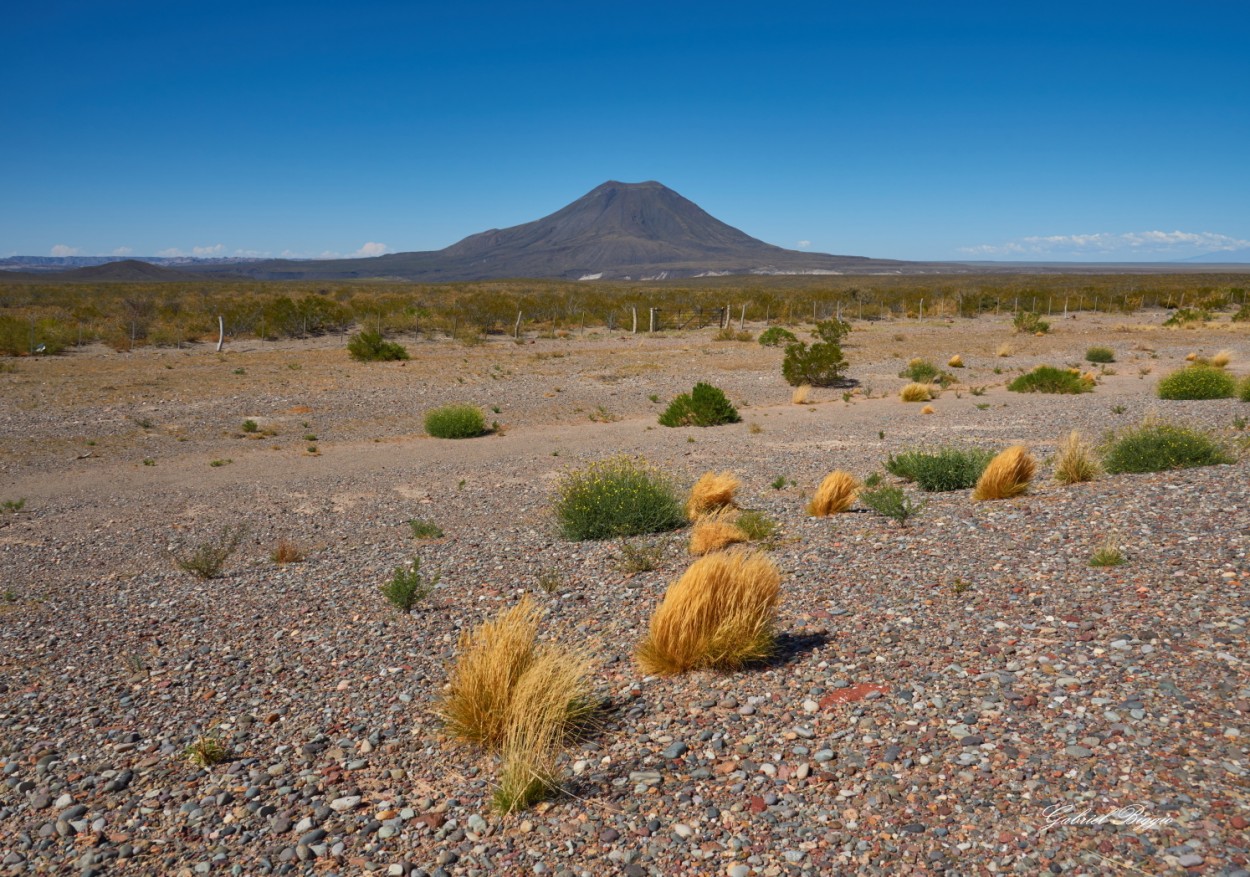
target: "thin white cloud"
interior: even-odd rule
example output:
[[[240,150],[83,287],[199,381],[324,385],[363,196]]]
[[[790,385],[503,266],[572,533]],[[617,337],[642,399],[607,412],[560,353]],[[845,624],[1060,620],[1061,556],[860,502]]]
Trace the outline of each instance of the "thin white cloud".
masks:
[[[353,255],[357,257],[374,257],[382,255],[386,253],[388,248],[386,244],[375,242],[367,242],[359,249]]]
[[[984,256],[1003,256],[1104,255],[1118,253],[1133,255],[1169,255],[1182,251],[1205,252],[1230,251],[1250,247],[1250,241],[1212,232],[1154,231],[1031,236],[998,244],[984,244],[960,248],[960,252]]]
[[[797,241],[797,248],[804,249],[809,248],[813,245],[810,240],[801,240]]]
[[[209,246],[197,246],[192,248],[192,255],[199,258],[217,256],[223,253],[225,248],[221,243]]]
[[[157,252],[156,255],[161,257],[172,258],[182,257],[186,255],[180,248],[172,247]]]
[[[58,244],[51,247],[50,254],[54,257],[66,257],[75,256],[80,253],[80,249],[64,244]]]
[[[132,248],[123,246],[115,248],[112,252],[112,255],[117,256],[127,256],[132,254],[133,252]]]

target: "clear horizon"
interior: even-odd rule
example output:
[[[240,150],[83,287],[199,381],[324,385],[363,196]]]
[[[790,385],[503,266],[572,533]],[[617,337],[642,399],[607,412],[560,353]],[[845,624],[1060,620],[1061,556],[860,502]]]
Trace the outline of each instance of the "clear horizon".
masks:
[[[473,233],[538,220],[606,181],[659,180],[731,226],[778,246],[846,255],[942,261],[1166,261],[1250,249],[1250,177],[1243,154],[1250,130],[1250,57],[1239,39],[1250,13],[1234,2],[1061,4],[1032,9],[977,3],[899,3],[885,10],[829,3],[765,10],[743,3],[638,4],[608,11],[557,1],[532,14],[514,4],[488,3],[465,9],[368,2],[350,8],[273,1],[186,9],[147,1],[100,5],[79,0],[10,11],[8,50],[0,62],[9,132],[0,142],[0,255],[347,257],[441,249]]]

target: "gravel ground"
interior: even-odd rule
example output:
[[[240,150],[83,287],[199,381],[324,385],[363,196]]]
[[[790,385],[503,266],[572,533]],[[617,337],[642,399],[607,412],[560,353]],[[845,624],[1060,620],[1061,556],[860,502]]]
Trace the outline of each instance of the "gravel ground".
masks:
[[[1250,358],[1245,327],[1161,332],[1161,314],[1065,321],[1047,338],[1010,338],[1005,319],[859,326],[848,353],[861,395],[817,390],[813,406],[790,405],[773,350],[691,336],[413,344],[410,364],[350,364],[337,339],[217,355],[206,349],[24,361],[0,377],[0,500],[28,500],[0,523],[0,874],[795,875],[851,874],[1248,874],[1250,683],[1245,645],[1250,577],[1250,463],[1058,486],[1045,463],[1030,494],[1012,501],[972,504],[969,490],[937,495],[906,529],[862,510],[822,520],[805,517],[805,495],[833,467],[867,475],[891,452],[948,443],[994,447],[1025,440],[1043,458],[1069,428],[1097,437],[1149,414],[1218,430],[1234,443],[1250,407],[1238,401],[1159,402],[1153,384],[1193,350],[1233,349],[1238,376]],[[561,470],[616,451],[642,454],[687,484],[708,468],[734,470],[744,481],[741,504],[768,512],[782,527],[771,554],[783,573],[782,651],[770,665],[735,674],[645,678],[631,659],[653,607],[687,563],[683,532],[659,538],[663,561],[654,572],[622,573],[619,542],[564,543],[550,523],[550,491]],[[590,644],[606,709],[602,729],[569,753],[567,795],[505,819],[488,808],[497,765],[446,738],[434,713],[458,635],[529,591],[545,605],[544,636]],[[1120,359],[1093,394],[1065,398],[1009,394],[1002,386],[1018,368],[1078,361],[1089,344],[1109,343]],[[743,424],[705,430],[656,427],[661,403],[704,378],[742,404]],[[899,367],[913,354],[941,362],[958,351],[969,365],[958,377],[986,393],[946,391],[929,417],[897,399]],[[468,399],[497,412],[504,434],[455,443],[421,437],[420,412],[431,404]],[[173,558],[235,524],[248,528],[223,577],[204,582],[177,569]],[[393,569],[415,556],[442,581],[411,615],[394,612],[377,593]],[[224,743],[230,760],[205,771],[189,763],[183,750],[206,733]],[[1109,537],[1124,548],[1126,565],[1091,569],[1088,556]],[[278,566],[268,557],[281,538],[302,546],[304,561]],[[414,542],[408,520],[436,521],[444,537]],[[246,416],[273,435],[240,433]],[[993,355],[1005,339],[1018,349],[1010,359]]]

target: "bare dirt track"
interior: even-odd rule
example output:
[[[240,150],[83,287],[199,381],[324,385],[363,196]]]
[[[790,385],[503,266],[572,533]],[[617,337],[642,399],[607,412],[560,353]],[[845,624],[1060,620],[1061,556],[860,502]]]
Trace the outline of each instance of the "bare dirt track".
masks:
[[[1250,495],[1247,463],[1059,486],[1044,466],[1028,496],[974,505],[966,491],[936,495],[908,529],[862,510],[828,519],[807,518],[804,497],[834,467],[865,475],[905,448],[1027,442],[1043,460],[1071,428],[1095,438],[1151,415],[1213,430],[1237,447],[1250,406],[1240,401],[1160,402],[1154,385],[1190,354],[1232,350],[1234,375],[1250,374],[1250,336],[1244,323],[1165,330],[1163,311],[1057,319],[1048,336],[1013,336],[1007,318],[857,323],[845,349],[856,388],[814,390],[811,405],[794,405],[780,374],[781,351],[696,333],[653,336],[602,333],[474,344],[408,339],[408,363],[352,363],[338,337],[301,342],[20,359],[0,375],[0,501],[26,503],[0,521],[0,873],[475,874],[1246,873],[1250,680],[1245,661]],[[549,499],[561,471],[616,452],[643,456],[686,485],[707,469],[732,469],[744,482],[740,502],[777,520],[783,536],[770,552],[783,573],[782,654],[770,665],[737,674],[644,678],[631,655],[664,588],[687,564],[682,531],[664,538],[660,568],[632,575],[619,569],[620,543],[566,543],[553,528]],[[490,812],[493,761],[446,739],[434,712],[458,635],[529,590],[545,603],[544,636],[592,644],[598,688],[612,703],[602,731],[571,754],[566,796],[508,819]],[[1010,394],[1004,383],[1035,364],[1076,365],[1094,343],[1117,352],[1094,392],[1076,397]],[[725,389],[744,422],[714,429],[663,429],[655,421],[667,401],[703,379]],[[899,371],[915,355],[941,366],[956,353],[966,364],[927,415],[898,399]],[[479,404],[498,432],[463,442],[425,437],[422,413],[449,401]],[[388,607],[377,587],[413,555],[443,578],[432,596],[409,616]],[[205,582],[177,569],[176,556],[238,524],[247,534],[222,578]],[[205,772],[187,763],[183,748],[210,731],[228,747],[230,760]],[[1127,565],[1094,570],[1087,558],[1109,536],[1125,548]],[[269,555],[282,538],[303,548],[303,562],[278,566]],[[414,542],[411,518],[437,522],[444,537]],[[1084,811],[1100,825],[1062,822]]]

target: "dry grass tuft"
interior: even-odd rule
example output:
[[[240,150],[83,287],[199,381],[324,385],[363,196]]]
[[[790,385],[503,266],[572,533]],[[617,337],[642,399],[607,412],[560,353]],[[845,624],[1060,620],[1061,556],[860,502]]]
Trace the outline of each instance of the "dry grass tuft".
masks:
[[[703,555],[726,548],[730,545],[749,541],[749,535],[725,516],[715,515],[701,518],[694,525],[688,551],[693,555]]]
[[[935,413],[935,409],[930,405],[926,405],[919,411],[923,415],[930,415]]]
[[[934,385],[921,383],[909,383],[902,388],[900,392],[900,398],[905,402],[926,402],[937,397],[938,391]]]
[[[997,500],[1011,498],[1025,493],[1036,471],[1037,463],[1024,445],[1015,445],[996,455],[989,463],[976,484],[973,495],[973,500]]]
[[[704,515],[735,507],[735,494],[742,482],[731,473],[727,471],[716,473],[709,471],[700,477],[692,487],[685,509],[688,519],[693,521]]]
[[[304,555],[303,551],[298,544],[282,537],[279,541],[271,554],[271,560],[276,564],[282,565],[290,563],[296,563],[304,561]]]
[[[493,749],[502,744],[507,730],[511,701],[518,681],[535,660],[535,640],[540,609],[527,595],[515,606],[503,612],[493,621],[484,623],[474,630],[462,632],[458,646],[458,660],[450,675],[448,692],[442,706],[442,716],[452,735]]]
[[[1209,364],[1217,368],[1226,368],[1231,362],[1233,354],[1231,350],[1225,349],[1213,355],[1210,359]]]
[[[770,559],[761,552],[738,549],[715,553],[694,561],[678,581],[670,586],[651,620],[649,634],[636,652],[641,669],[647,674],[668,675],[700,668],[731,670],[768,658],[775,649],[775,614],[779,599],[780,573]]]
[[[1198,356],[1196,352],[1191,352],[1185,356],[1186,361],[1193,362],[1197,360]]]
[[[842,470],[836,470],[824,478],[809,503],[807,510],[809,515],[821,517],[840,513],[849,509],[857,497],[860,485],[853,475]]]
[[[964,368],[964,363],[960,354],[956,354],[949,359],[947,365],[951,368]]]
[[[1003,343],[997,348],[996,355],[1002,358],[1011,357],[1014,353],[1014,349],[1009,343]]]
[[[1083,439],[1079,431],[1072,431],[1059,443],[1055,464],[1054,479],[1063,484],[1083,483],[1096,480],[1099,468],[1093,448]]]
[[[1090,371],[1080,375],[1082,380],[1087,382],[1091,384],[1097,384],[1097,376],[1094,372]]]
[[[800,405],[808,403],[810,394],[812,389],[811,385],[807,384],[801,384],[792,390],[791,400],[792,404]]]

